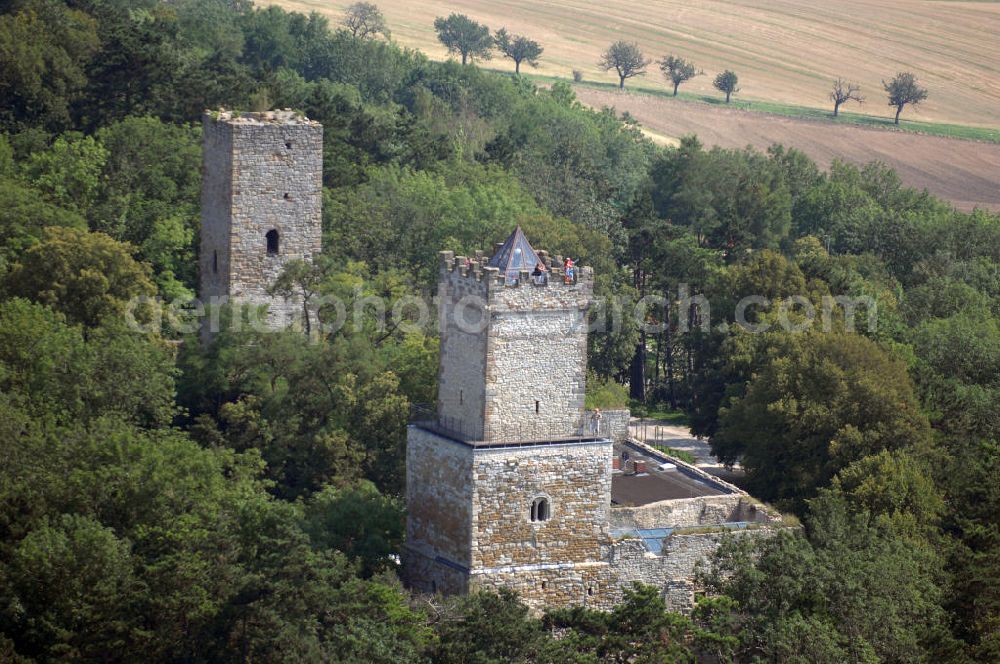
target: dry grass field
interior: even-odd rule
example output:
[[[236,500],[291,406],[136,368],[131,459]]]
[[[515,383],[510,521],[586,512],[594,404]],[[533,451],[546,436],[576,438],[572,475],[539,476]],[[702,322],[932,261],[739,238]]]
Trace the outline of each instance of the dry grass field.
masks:
[[[537,39],[546,48],[538,73],[569,78],[572,69],[582,70],[587,80],[614,81],[615,77],[596,68],[600,52],[616,38],[639,42],[648,57],[660,58],[671,52],[689,59],[707,73],[685,84],[684,91],[716,95],[710,83],[714,73],[728,67],[739,74],[742,91],[737,98],[773,101],[811,107],[826,107],[831,80],[841,75],[859,83],[869,101],[862,107],[852,103],[844,109],[882,116],[889,114],[880,81],[904,70],[914,72],[931,95],[919,108],[904,110],[904,118],[988,127],[1000,125],[1000,2],[917,0],[651,0],[555,0],[550,2],[475,0],[373,0],[383,9],[397,43],[419,49],[435,59],[447,56],[437,42],[432,25],[434,17],[461,12],[496,29],[501,27]],[[351,0],[274,0],[286,9],[321,12],[337,22]],[[641,85],[667,87],[659,72],[652,66]],[[505,67],[509,63],[496,60],[492,66]]]
[[[576,93],[581,101],[593,107],[613,106],[619,113],[626,111],[641,122],[647,135],[660,144],[674,144],[679,136],[694,133],[707,146],[737,148],[752,145],[763,150],[776,142],[799,148],[825,168],[834,158],[861,164],[877,160],[892,166],[906,185],[920,189],[926,189],[963,210],[970,210],[975,207],[1000,210],[1000,144],[979,142],[879,129],[873,129],[683,102],[656,96],[607,91],[577,86]]]

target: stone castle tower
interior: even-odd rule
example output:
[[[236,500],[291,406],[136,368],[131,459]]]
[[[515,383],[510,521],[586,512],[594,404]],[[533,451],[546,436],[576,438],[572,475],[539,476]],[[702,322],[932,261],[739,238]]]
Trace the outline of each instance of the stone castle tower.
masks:
[[[284,327],[301,315],[301,301],[268,295],[267,291],[287,263],[294,259],[311,260],[321,250],[322,125],[288,110],[257,113],[218,111],[203,115],[203,171],[200,267],[202,303],[210,304],[222,298],[254,305],[268,304],[267,325],[273,328]]]
[[[593,274],[589,268],[579,268],[573,280],[566,280],[558,263],[542,281],[530,275],[537,262],[552,264],[545,252],[535,252],[518,228],[488,261],[479,254],[471,260],[442,251],[440,284],[441,348],[437,417],[409,427],[407,454],[408,541],[404,553],[404,574],[414,588],[425,591],[465,592],[477,587],[515,586],[552,604],[578,603],[598,591],[597,577],[586,570],[601,557],[601,546],[608,542],[608,510],[610,505],[612,441],[588,435],[584,412],[587,325],[586,312],[592,300]]]

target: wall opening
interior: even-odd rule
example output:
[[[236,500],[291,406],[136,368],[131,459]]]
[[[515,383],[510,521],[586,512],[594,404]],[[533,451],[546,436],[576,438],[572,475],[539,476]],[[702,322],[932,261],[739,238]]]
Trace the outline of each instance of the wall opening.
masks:
[[[266,233],[267,254],[274,255],[279,254],[279,248],[280,240],[278,230],[272,229]]]
[[[285,141],[285,145],[286,149],[292,149],[292,143],[289,139],[289,141]]]
[[[464,393],[461,389],[459,395],[459,404],[462,405],[464,404]]]
[[[535,403],[535,413],[538,414],[540,413],[540,401],[536,400]]]
[[[550,517],[550,507],[549,500],[544,497],[539,497],[532,502],[530,512],[530,522],[540,522],[548,520]]]
[[[217,250],[213,250],[213,254],[212,267],[213,273],[218,274],[218,254]]]
[[[541,589],[544,590],[546,589],[547,585],[546,581],[542,581],[541,584]]]
[[[283,195],[284,200],[289,201],[293,200],[292,199],[290,193],[286,192]]]

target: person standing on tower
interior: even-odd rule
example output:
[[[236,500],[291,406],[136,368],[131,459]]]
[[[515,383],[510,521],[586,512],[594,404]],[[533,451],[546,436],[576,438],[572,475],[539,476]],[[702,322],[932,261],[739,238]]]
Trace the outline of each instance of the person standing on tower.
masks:
[[[544,285],[546,281],[545,273],[546,269],[545,265],[541,262],[537,262],[532,274],[532,275],[537,285]]]

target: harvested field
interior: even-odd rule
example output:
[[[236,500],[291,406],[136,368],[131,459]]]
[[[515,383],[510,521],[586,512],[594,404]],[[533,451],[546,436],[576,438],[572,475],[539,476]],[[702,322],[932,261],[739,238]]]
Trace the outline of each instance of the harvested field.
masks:
[[[682,90],[701,95],[720,96],[712,87],[713,74],[729,67],[738,73],[742,90],[735,99],[770,101],[825,109],[832,79],[842,76],[860,84],[868,102],[862,106],[851,104],[844,109],[884,117],[891,115],[880,83],[900,71],[912,71],[930,92],[928,100],[917,108],[903,111],[906,119],[991,127],[1000,125],[1000,2],[913,0],[652,0],[638,3],[627,0],[515,0],[503,2],[492,0],[375,0],[386,16],[395,41],[440,59],[447,56],[432,30],[434,17],[461,12],[495,30],[501,27],[539,41],[545,49],[539,69],[530,72],[569,78],[573,69],[580,69],[587,80],[617,82],[616,77],[596,67],[601,52],[615,39],[637,41],[648,57],[658,59],[671,52],[686,58],[707,73],[685,84]],[[289,10],[318,11],[337,23],[352,0],[271,0]],[[668,87],[655,65],[639,80],[643,86]],[[490,66],[513,69],[511,62],[495,58]]]
[[[620,113],[628,110],[657,142],[664,143],[688,134],[696,134],[704,145],[739,149],[750,144],[762,150],[775,143],[800,149],[826,168],[833,159],[863,164],[877,159],[895,168],[906,185],[929,191],[964,210],[980,207],[1000,210],[1000,145],[887,130],[861,128],[685,102],[655,96],[604,91],[576,85],[575,89],[580,101],[597,108],[612,106]]]

